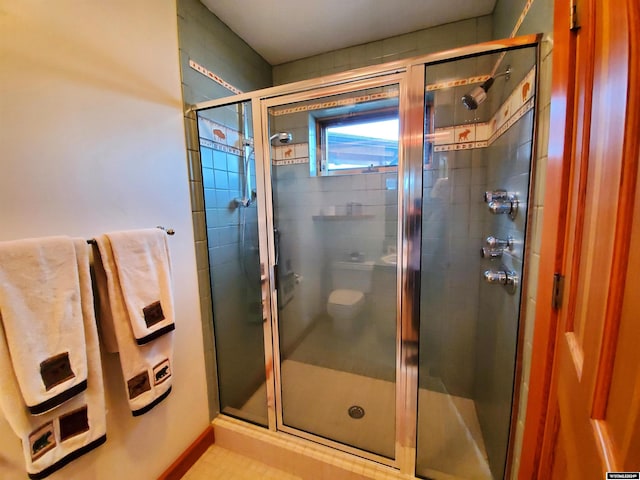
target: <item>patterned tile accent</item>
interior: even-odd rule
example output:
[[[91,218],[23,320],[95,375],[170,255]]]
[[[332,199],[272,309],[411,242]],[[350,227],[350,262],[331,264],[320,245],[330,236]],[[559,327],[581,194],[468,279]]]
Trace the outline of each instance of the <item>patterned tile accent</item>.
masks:
[[[470,124],[440,128],[436,128],[435,133],[426,135],[426,140],[434,143],[434,152],[469,149],[486,146],[487,132],[488,123],[478,123],[476,124]]]
[[[483,148],[490,145],[505,132],[534,105],[533,97],[536,71],[535,66],[516,87],[509,97],[500,107],[489,122],[451,126],[435,129],[434,133],[426,135],[426,140],[434,143],[434,152]],[[201,144],[214,149],[242,156],[245,139],[239,131],[199,116],[198,125]],[[398,91],[376,93],[347,99],[328,101],[277,109],[271,109],[270,113],[275,116],[372,101],[377,99],[397,97]],[[279,166],[309,163],[309,146],[307,142],[274,147],[273,166]],[[426,85],[426,91],[431,91],[482,82],[490,77],[487,75],[478,76]],[[246,142],[252,143],[253,139],[247,137]]]
[[[200,145],[227,153],[242,156],[244,143],[253,144],[253,139],[249,137],[244,137],[241,132],[205,118],[199,116],[198,123]],[[309,162],[309,147],[307,142],[273,147],[273,156],[272,161],[274,166],[301,164]]]
[[[515,88],[504,103],[499,107],[489,122],[439,128],[435,128],[435,133],[426,135],[426,140],[434,143],[434,152],[461,150],[486,147],[490,145],[505,132],[528,111],[535,107],[534,90],[536,69],[535,65],[520,83]]]
[[[297,164],[309,163],[309,147],[307,142],[274,147],[274,156],[272,162],[273,166],[277,166]]]
[[[493,116],[489,123],[489,135],[488,137],[489,145],[512,126],[525,113],[534,107],[534,91],[536,71],[535,65],[520,83],[515,88],[505,102],[501,105]]]
[[[226,81],[216,74],[210,71],[201,65],[190,59],[189,60],[189,66],[195,70],[226,88],[235,94],[239,94],[243,93],[241,90],[235,87]]]
[[[242,146],[245,139],[240,132],[202,117],[198,117],[198,127],[201,145],[211,148],[240,156],[243,154]],[[246,141],[252,144],[252,139],[247,137]]]

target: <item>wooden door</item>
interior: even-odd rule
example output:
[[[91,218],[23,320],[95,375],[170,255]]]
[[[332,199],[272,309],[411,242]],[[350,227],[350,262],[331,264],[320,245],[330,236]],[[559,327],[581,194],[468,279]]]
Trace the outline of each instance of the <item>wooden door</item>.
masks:
[[[557,0],[555,17],[554,78],[548,176],[556,187],[545,196],[545,218],[541,269],[530,400],[519,479],[604,479],[607,471],[640,471],[640,176],[640,58],[639,43],[640,16],[638,0],[582,0],[577,2],[578,27],[570,31],[569,16],[570,0]],[[554,308],[550,303],[553,272],[564,276],[563,298]]]

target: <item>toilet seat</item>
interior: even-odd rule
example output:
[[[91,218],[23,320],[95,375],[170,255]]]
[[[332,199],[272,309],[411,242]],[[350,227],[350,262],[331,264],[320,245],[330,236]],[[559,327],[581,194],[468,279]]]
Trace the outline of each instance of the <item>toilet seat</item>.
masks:
[[[355,290],[342,289],[338,289],[331,292],[328,299],[328,303],[336,305],[348,306],[352,306],[356,305],[361,302],[364,298],[364,294],[362,292]]]

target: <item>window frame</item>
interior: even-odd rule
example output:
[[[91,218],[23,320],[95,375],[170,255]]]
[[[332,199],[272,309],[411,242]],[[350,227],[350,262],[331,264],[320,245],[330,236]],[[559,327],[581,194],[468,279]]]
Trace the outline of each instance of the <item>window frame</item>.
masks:
[[[349,175],[361,173],[377,173],[394,172],[398,170],[398,165],[379,166],[336,169],[330,170],[327,167],[328,163],[327,154],[327,129],[336,126],[344,126],[359,123],[364,123],[368,120],[382,120],[396,119],[400,120],[399,108],[395,105],[391,106],[384,106],[347,114],[333,114],[323,115],[322,113],[313,115],[313,124],[315,128],[315,142],[316,152],[315,170],[317,176]],[[399,150],[400,144],[400,137],[397,141]]]

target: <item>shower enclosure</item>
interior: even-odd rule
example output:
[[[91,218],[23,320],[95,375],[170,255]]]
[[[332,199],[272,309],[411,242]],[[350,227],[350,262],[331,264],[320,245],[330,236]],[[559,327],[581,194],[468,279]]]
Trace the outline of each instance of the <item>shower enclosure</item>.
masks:
[[[532,168],[538,37],[532,36],[485,44],[258,91],[196,105],[201,153],[214,319],[215,346],[221,412],[287,435],[294,435],[426,478],[503,479],[510,463],[522,346],[520,297],[527,268],[526,232]]]

